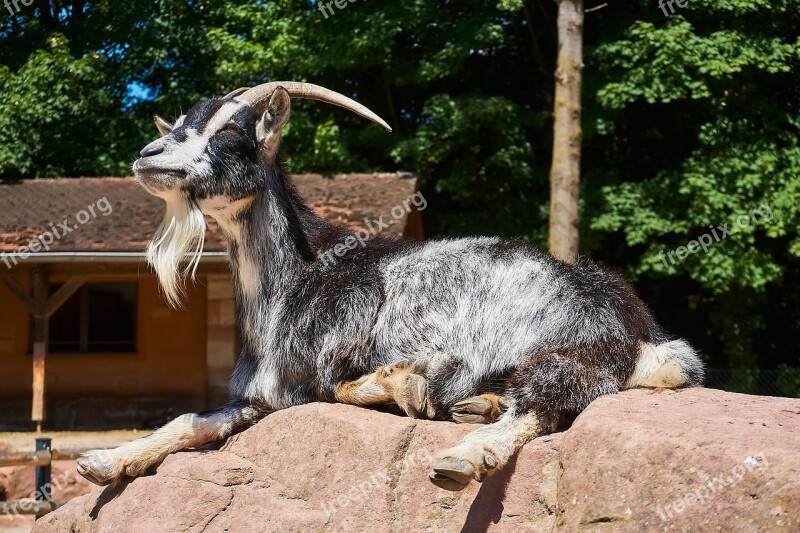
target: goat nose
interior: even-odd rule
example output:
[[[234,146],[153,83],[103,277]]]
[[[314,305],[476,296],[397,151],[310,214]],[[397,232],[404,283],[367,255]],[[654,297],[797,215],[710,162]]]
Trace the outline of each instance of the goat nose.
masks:
[[[164,151],[164,147],[161,145],[149,145],[140,152],[140,157],[144,158],[160,154]]]

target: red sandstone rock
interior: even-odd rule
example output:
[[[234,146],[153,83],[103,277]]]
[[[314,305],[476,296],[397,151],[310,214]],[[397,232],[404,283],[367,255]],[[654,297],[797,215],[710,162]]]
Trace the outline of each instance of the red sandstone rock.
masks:
[[[128,482],[116,491],[99,487],[36,522],[36,532],[75,531],[119,532],[162,531],[300,532],[319,531],[355,532],[424,531],[694,531],[798,531],[800,527],[800,400],[754,397],[699,389],[676,392],[632,391],[595,401],[565,433],[542,437],[527,445],[508,467],[483,483],[456,494],[439,489],[427,482],[428,456],[438,449],[452,445],[473,427],[440,422],[418,421],[344,405],[311,404],[276,413],[230,441],[222,450],[183,452],[169,457],[154,474]],[[725,476],[724,484],[703,493],[704,472],[714,478]]]
[[[563,473],[560,478],[558,529],[589,531],[800,531],[800,400],[752,396],[699,389],[680,391],[637,391],[598,399],[579,417],[565,436],[561,450]]]

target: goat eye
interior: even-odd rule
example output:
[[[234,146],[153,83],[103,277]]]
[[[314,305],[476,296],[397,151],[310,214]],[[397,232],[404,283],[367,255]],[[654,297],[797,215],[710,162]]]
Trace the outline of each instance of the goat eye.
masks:
[[[238,135],[242,135],[244,132],[241,127],[234,123],[229,123],[224,127],[222,131],[235,134]]]

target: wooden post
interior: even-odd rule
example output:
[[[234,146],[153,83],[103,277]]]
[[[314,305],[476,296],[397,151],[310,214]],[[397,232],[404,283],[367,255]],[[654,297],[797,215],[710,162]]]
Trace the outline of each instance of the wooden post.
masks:
[[[37,427],[37,432],[41,432],[42,424],[46,417],[45,368],[49,339],[49,319],[86,281],[86,276],[76,276],[71,278],[50,297],[47,268],[43,266],[37,266],[31,270],[31,284],[33,288],[33,298],[11,277],[0,277],[4,283],[25,305],[33,317],[33,378],[32,387],[33,391],[31,416]]]
[[[49,290],[46,271],[45,267],[37,267],[32,270],[31,279],[33,290],[34,309],[33,314],[33,384],[32,410],[31,417],[37,426],[37,432],[41,432],[43,422],[46,416],[45,393],[45,365],[48,347],[49,331],[49,320],[46,314],[46,308]]]
[[[572,263],[577,259],[579,242],[578,225],[579,220],[578,203],[580,176],[581,136],[581,94],[582,50],[584,14],[582,0],[559,0],[557,23],[558,29],[558,53],[555,92],[553,154],[550,178],[551,189],[549,227],[549,245],[551,254],[558,259]]]

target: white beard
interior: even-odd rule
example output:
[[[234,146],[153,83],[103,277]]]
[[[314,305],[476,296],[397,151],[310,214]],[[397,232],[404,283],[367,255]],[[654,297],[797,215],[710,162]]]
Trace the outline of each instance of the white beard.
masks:
[[[192,203],[184,194],[177,192],[161,196],[166,202],[166,214],[147,250],[146,257],[148,262],[156,272],[162,289],[166,298],[172,307],[177,308],[182,306],[182,300],[185,295],[185,279],[190,273],[193,280],[200,261],[205,238],[206,226],[205,217],[196,204]]]

